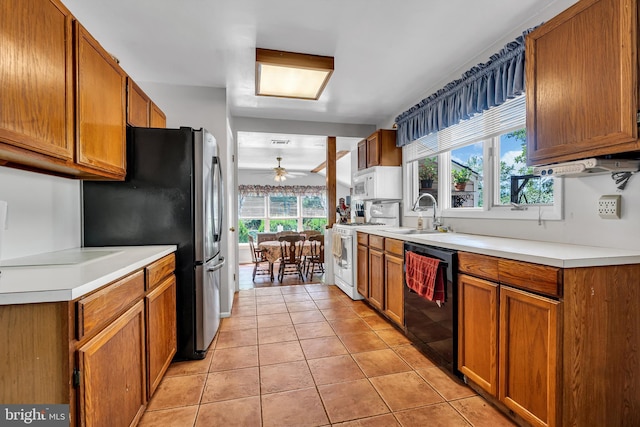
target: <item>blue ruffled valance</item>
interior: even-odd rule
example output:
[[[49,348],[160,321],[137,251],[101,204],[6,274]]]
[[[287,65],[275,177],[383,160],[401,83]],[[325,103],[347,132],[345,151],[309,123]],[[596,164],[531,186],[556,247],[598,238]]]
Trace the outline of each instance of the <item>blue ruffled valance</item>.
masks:
[[[499,52],[491,56],[488,62],[479,64],[463,74],[461,79],[456,80],[448,84],[443,88],[423,100],[396,118],[397,129],[396,138],[396,145],[401,147],[429,134],[439,131],[453,125],[500,104],[523,93],[525,88],[525,69],[524,38],[532,29],[526,31],[514,41],[509,43]]]

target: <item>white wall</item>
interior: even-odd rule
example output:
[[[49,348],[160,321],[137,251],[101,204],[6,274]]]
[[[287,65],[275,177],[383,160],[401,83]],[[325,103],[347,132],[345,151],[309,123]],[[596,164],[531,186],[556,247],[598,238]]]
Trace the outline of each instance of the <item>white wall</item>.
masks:
[[[77,247],[81,246],[80,181],[3,167],[0,167],[0,199],[8,202],[7,220],[0,248],[0,259],[7,259]]]

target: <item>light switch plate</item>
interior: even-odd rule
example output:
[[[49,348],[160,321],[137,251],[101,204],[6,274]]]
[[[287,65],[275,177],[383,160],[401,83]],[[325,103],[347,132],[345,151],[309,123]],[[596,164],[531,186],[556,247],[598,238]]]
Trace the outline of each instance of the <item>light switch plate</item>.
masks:
[[[604,195],[599,198],[598,204],[598,214],[601,218],[608,219],[620,219],[621,203],[621,195]]]

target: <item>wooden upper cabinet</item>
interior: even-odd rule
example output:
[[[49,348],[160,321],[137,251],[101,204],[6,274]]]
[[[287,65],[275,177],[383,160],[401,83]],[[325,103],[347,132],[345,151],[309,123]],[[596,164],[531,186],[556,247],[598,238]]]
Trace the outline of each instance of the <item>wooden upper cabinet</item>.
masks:
[[[637,27],[638,21],[636,0],[582,0],[529,34],[526,39],[527,125],[528,165],[559,162],[632,151],[640,149],[637,127],[638,99]]]
[[[0,4],[0,26],[2,33],[0,40],[0,97],[2,106],[0,110],[0,159],[24,163],[20,158],[30,151],[43,154],[67,161],[72,161],[74,137],[73,130],[73,107],[72,15],[58,0],[3,0]]]
[[[76,163],[107,178],[124,179],[126,171],[126,74],[115,61],[77,21],[75,25],[76,39],[77,94],[76,99]]]
[[[129,77],[127,77],[127,121],[131,126],[140,127],[149,127],[150,121],[150,108],[151,100],[133,80]]]
[[[151,102],[150,107],[150,127],[155,128],[166,128],[166,117],[164,113],[155,103]]]
[[[375,132],[366,139],[358,143],[358,170],[376,166],[401,166],[402,156],[402,151],[400,147],[396,147],[396,131],[392,130],[380,129]]]
[[[358,164],[358,170],[366,169],[367,167],[367,142],[366,140],[362,140],[357,144]]]

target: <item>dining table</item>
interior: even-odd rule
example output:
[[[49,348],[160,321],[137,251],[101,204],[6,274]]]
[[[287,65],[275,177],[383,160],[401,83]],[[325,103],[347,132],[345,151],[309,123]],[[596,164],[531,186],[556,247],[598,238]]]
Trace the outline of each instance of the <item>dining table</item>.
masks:
[[[262,251],[264,258],[267,259],[270,264],[277,262],[281,257],[281,250],[280,241],[274,240],[270,241],[263,241],[258,244],[258,249]],[[312,242],[308,240],[303,241],[302,256],[307,256],[311,255],[311,246]],[[284,242],[288,245],[290,243]]]

